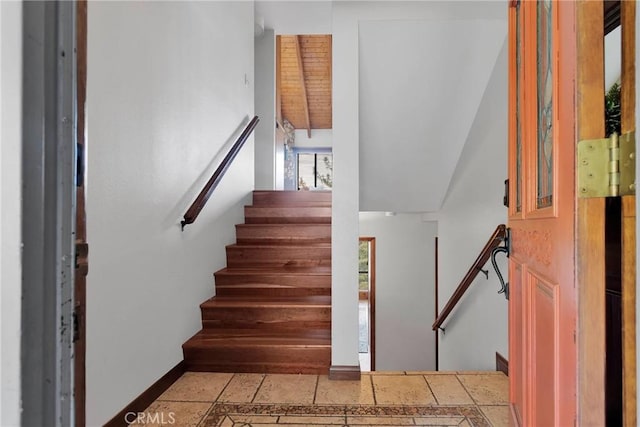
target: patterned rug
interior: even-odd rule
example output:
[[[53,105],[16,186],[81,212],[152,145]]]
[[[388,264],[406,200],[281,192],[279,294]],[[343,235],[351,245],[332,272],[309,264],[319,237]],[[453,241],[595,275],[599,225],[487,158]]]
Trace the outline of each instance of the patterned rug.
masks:
[[[339,405],[293,405],[271,404],[230,404],[218,403],[213,405],[202,425],[208,427],[231,427],[306,426],[400,426],[404,425],[433,426],[467,426],[490,427],[489,423],[476,406],[401,406]]]

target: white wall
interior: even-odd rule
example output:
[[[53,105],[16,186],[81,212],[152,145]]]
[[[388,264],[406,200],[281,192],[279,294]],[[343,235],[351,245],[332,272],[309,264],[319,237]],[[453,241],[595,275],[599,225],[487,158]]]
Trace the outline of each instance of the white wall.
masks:
[[[358,346],[358,250],[359,204],[358,200],[359,182],[359,158],[358,154],[359,128],[358,101],[358,44],[357,7],[349,3],[336,2],[333,6],[332,28],[333,54],[332,59],[333,81],[333,158],[332,225],[332,365],[359,366]]]
[[[498,224],[507,223],[507,211],[502,202],[504,180],[507,176],[507,46],[506,41],[497,61],[457,167],[441,212],[438,226],[439,244],[439,309],[442,309],[461,280]],[[444,325],[447,333],[440,335],[440,370],[478,370],[495,369],[495,351],[508,358],[507,315],[508,304],[503,296],[496,293],[500,286],[489,262],[485,267],[490,270],[489,282],[480,274]],[[502,253],[499,257],[503,275],[507,276],[506,263]]]
[[[332,364],[337,365],[356,365],[358,361],[358,278],[356,269],[358,254],[358,231],[360,154],[359,67],[359,26],[362,21],[370,20],[463,19],[505,19],[505,4],[490,1],[464,2],[435,2],[425,1],[405,2],[383,1],[355,1],[351,2],[333,2],[332,10],[333,72],[333,145],[334,175],[332,229],[332,294],[333,298],[332,315]]]
[[[255,190],[275,190],[276,157],[275,132],[275,35],[273,30],[266,29],[261,36],[255,38],[255,104],[256,114],[261,118],[255,130]]]
[[[17,426],[20,422],[20,363],[21,329],[21,196],[22,96],[22,3],[2,1],[0,5],[0,154],[0,328],[0,426]]]
[[[376,327],[375,344],[376,370],[435,370],[435,334],[430,327],[434,319],[435,287],[435,237],[437,233],[437,222],[424,222],[420,214],[398,214],[394,216],[387,216],[379,212],[360,213],[360,236],[375,237],[376,253],[375,278],[376,305],[375,316]]]
[[[620,80],[621,74],[621,27],[619,26],[605,36],[604,44],[605,66],[605,90],[608,90],[612,85]]]
[[[441,206],[495,62],[507,32],[506,6],[503,10],[504,19],[451,19],[430,10],[430,3],[424,3],[423,19],[381,20],[365,20],[359,22],[360,150],[360,210],[373,211],[423,212],[438,210]]]
[[[256,17],[264,19],[264,24],[265,28],[275,29],[276,34],[292,35],[305,34],[328,34],[332,33],[331,22],[332,1],[328,0],[315,1],[313,0],[293,1],[289,0],[283,1],[258,0],[255,7]]]
[[[331,148],[333,144],[333,134],[332,129],[311,129],[311,138],[309,138],[306,130],[295,130],[295,147],[304,148]]]
[[[179,219],[226,152],[224,145],[232,143],[254,112],[254,2],[93,2],[89,5],[88,62],[88,138],[87,197],[88,239],[90,250],[87,295],[87,425],[101,425],[182,359],[181,344],[201,328],[199,304],[214,294],[212,273],[225,265],[225,245],[234,242],[234,224],[242,221],[242,207],[254,185],[254,139],[248,141],[195,223],[180,232]]]

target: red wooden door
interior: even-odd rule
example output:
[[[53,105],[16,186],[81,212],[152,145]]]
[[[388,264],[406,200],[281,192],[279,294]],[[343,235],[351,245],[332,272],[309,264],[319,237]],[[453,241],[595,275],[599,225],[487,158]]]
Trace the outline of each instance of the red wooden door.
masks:
[[[510,96],[509,166],[510,192],[509,225],[511,232],[509,325],[510,399],[513,420],[516,425],[535,426],[573,426],[576,415],[576,347],[575,336],[577,312],[575,282],[575,244],[576,206],[574,169],[575,155],[575,7],[574,2],[544,0],[536,2],[514,0],[510,4]]]

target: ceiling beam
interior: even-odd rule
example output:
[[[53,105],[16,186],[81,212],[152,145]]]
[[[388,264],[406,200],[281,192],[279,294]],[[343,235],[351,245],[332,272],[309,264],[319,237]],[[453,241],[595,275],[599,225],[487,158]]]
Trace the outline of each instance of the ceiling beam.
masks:
[[[276,73],[275,77],[276,81],[276,122],[281,124],[283,122],[282,117],[282,91],[281,60],[281,36],[277,34],[276,39]]]
[[[300,83],[303,101],[302,102],[305,120],[305,128],[307,129],[308,137],[311,138],[311,128],[309,111],[309,107],[307,95],[306,85],[304,75],[304,70],[301,51],[300,42],[300,36],[294,36],[295,43],[295,47],[297,59],[299,74]]]

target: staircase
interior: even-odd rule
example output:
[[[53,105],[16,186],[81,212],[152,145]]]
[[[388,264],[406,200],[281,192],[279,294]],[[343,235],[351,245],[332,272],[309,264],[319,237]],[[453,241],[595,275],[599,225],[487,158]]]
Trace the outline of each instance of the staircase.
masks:
[[[253,191],[253,205],[245,207],[245,224],[236,224],[236,244],[227,246],[227,267],[215,273],[216,296],[201,304],[203,329],[183,345],[184,359],[189,371],[327,374],[331,361],[331,192]]]

